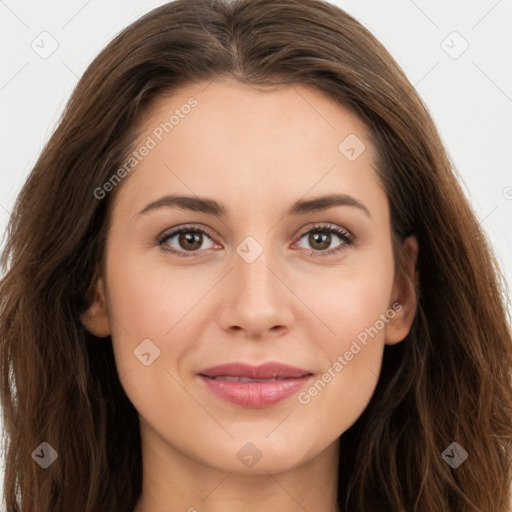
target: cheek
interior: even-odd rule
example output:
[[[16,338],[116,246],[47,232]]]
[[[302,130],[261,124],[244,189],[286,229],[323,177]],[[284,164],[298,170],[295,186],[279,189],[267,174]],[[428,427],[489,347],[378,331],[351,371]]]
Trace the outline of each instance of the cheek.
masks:
[[[194,322],[193,307],[204,293],[199,285],[191,284],[188,288],[179,278],[179,273],[158,269],[154,265],[146,265],[141,258],[131,258],[125,254],[122,259],[112,252],[107,283],[109,294],[109,311],[111,319],[112,339],[117,370],[120,379],[126,393],[133,405],[144,418],[160,417],[169,423],[168,411],[191,409],[191,398],[175,381],[177,374],[175,370],[177,362],[190,348],[191,337],[185,331],[190,322]]]
[[[380,282],[376,279],[367,280],[355,279],[350,282],[344,282],[344,289],[337,294],[331,301],[331,306],[325,305],[331,308],[331,317],[335,322],[333,328],[338,339],[343,341],[337,349],[348,349],[347,344],[356,339],[364,342],[364,333],[376,323],[383,336],[385,331],[379,319],[386,313],[390,291],[390,284],[387,279],[382,279]],[[335,309],[332,304],[337,304]]]
[[[344,273],[323,287],[320,294],[319,287],[311,288],[309,297],[317,299],[311,309],[319,312],[318,317],[328,328],[322,327],[322,336],[313,330],[309,334],[309,339],[315,340],[318,350],[322,352],[322,365],[317,379],[297,397],[306,410],[314,411],[318,421],[324,421],[335,429],[341,426],[343,430],[349,427],[361,414],[373,395],[381,368],[386,328],[393,313],[389,315],[389,304],[393,281],[393,261],[391,251],[389,254],[383,253],[371,265],[369,261],[363,262],[357,270]]]
[[[114,318],[114,328],[124,337],[127,330],[135,336],[153,337],[160,339],[201,299],[202,291],[205,286],[204,277],[200,278],[198,272],[177,270],[165,265],[160,259],[148,258],[134,250],[132,255],[125,253],[121,259],[117,251],[113,251],[107,263],[108,268],[109,308]],[[124,334],[116,324],[116,320],[125,326]]]
[[[142,265],[127,254],[122,255],[114,251],[109,256],[107,263],[108,272],[107,277],[108,305],[114,350],[119,374],[122,375],[133,369],[139,371],[139,367],[144,367],[140,360],[136,359],[138,347],[145,343],[146,348],[151,350],[151,358],[156,362],[147,368],[154,368],[163,350],[162,342],[163,336],[177,321],[175,309],[168,305],[179,303],[177,295],[178,291],[173,287],[167,287]],[[149,344],[146,340],[152,340]]]
[[[393,281],[393,259],[384,257],[372,264],[363,263],[356,268],[331,274],[323,286],[317,281],[315,286],[308,285],[311,309],[317,313],[322,325],[322,331],[327,334],[325,338],[325,346],[330,354],[336,354],[349,349],[352,341],[358,339],[363,342],[368,329],[372,328],[376,324],[382,339],[384,337],[386,323],[382,324],[380,320],[389,308]],[[313,334],[311,339],[316,339]]]
[[[153,374],[157,370],[162,372],[164,368],[173,371],[180,361],[197,348],[196,345],[201,338],[201,327],[208,316],[213,317],[212,309],[205,306],[208,302],[205,296],[214,286],[219,277],[209,272],[193,272],[191,268],[178,270],[153,259],[148,262],[138,254],[132,257],[125,253],[121,259],[119,253],[113,251],[107,264],[109,269],[107,283],[109,294],[109,310],[111,317],[112,340],[119,374],[122,375],[133,369],[139,372],[148,369],[153,370],[143,375]],[[154,363],[146,367],[136,358],[139,353],[146,353],[149,349],[151,360],[155,352]]]

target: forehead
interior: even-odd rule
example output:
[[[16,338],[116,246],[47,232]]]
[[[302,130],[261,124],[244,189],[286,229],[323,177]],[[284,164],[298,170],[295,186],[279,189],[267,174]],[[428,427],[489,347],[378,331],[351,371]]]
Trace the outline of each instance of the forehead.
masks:
[[[264,205],[278,195],[283,202],[291,203],[304,196],[338,192],[364,197],[371,202],[383,194],[374,169],[374,149],[369,141],[366,127],[359,118],[324,94],[309,87],[301,85],[273,88],[257,88],[229,80],[216,80],[212,82],[195,83],[182,87],[166,97],[155,101],[140,124],[140,136],[135,146],[136,151],[144,146],[151,148],[137,162],[122,194],[130,204],[142,207],[142,202],[167,192],[214,197],[229,202],[239,210],[250,203]]]

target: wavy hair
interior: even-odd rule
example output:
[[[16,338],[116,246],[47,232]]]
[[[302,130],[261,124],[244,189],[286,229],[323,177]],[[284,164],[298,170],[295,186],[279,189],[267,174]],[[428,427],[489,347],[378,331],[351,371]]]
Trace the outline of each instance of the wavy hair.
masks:
[[[313,87],[357,115],[367,126],[377,153],[376,170],[389,200],[396,267],[402,269],[401,239],[413,232],[420,246],[417,268],[418,308],[410,333],[402,343],[385,347],[382,369],[374,395],[362,415],[340,438],[338,502],[342,512],[508,512],[512,471],[512,349],[507,286],[485,235],[460,185],[459,179],[428,110],[398,64],[368,30],[342,10],[322,0],[178,0],[156,8],[120,32],[91,63],[79,81],[52,136],[48,140],[19,195],[9,220],[1,262],[4,275],[0,282],[0,384],[6,466],[3,494],[8,512],[132,512],[142,489],[142,462],[138,417],[118,378],[111,343],[87,332],[79,318],[91,302],[91,287],[102,268],[112,202],[118,189],[100,201],[93,192],[110,180],[133,149],[140,121],[154,101],[188,84],[223,76],[256,86],[304,84]],[[45,441],[57,451],[58,459],[44,471],[33,459],[33,453]],[[455,441],[468,452],[468,459],[455,469],[441,455]]]

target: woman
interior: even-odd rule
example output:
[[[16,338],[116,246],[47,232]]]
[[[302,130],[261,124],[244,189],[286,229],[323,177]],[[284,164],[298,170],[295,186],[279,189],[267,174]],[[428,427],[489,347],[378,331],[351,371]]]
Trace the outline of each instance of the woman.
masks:
[[[503,279],[485,237],[457,181],[433,121],[400,67],[368,31],[343,11],[320,0],[178,0],[155,9],[124,30],[96,58],[77,85],[59,125],[30,174],[13,210],[2,260],[6,273],[0,285],[1,393],[7,439],[5,493],[7,510],[100,511],[256,510],[375,511],[507,511],[510,504],[512,413],[512,342],[506,315]]]

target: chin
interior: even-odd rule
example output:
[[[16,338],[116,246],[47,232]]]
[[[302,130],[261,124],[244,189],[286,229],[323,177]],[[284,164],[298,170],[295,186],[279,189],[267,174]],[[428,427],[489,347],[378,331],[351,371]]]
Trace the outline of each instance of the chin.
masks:
[[[252,436],[248,432],[240,442],[237,437],[228,441],[228,446],[216,444],[210,451],[211,455],[205,463],[222,471],[249,474],[261,474],[285,472],[299,466],[309,458],[307,446],[299,440],[277,438],[273,440],[264,437],[269,434],[267,430],[265,434]]]

